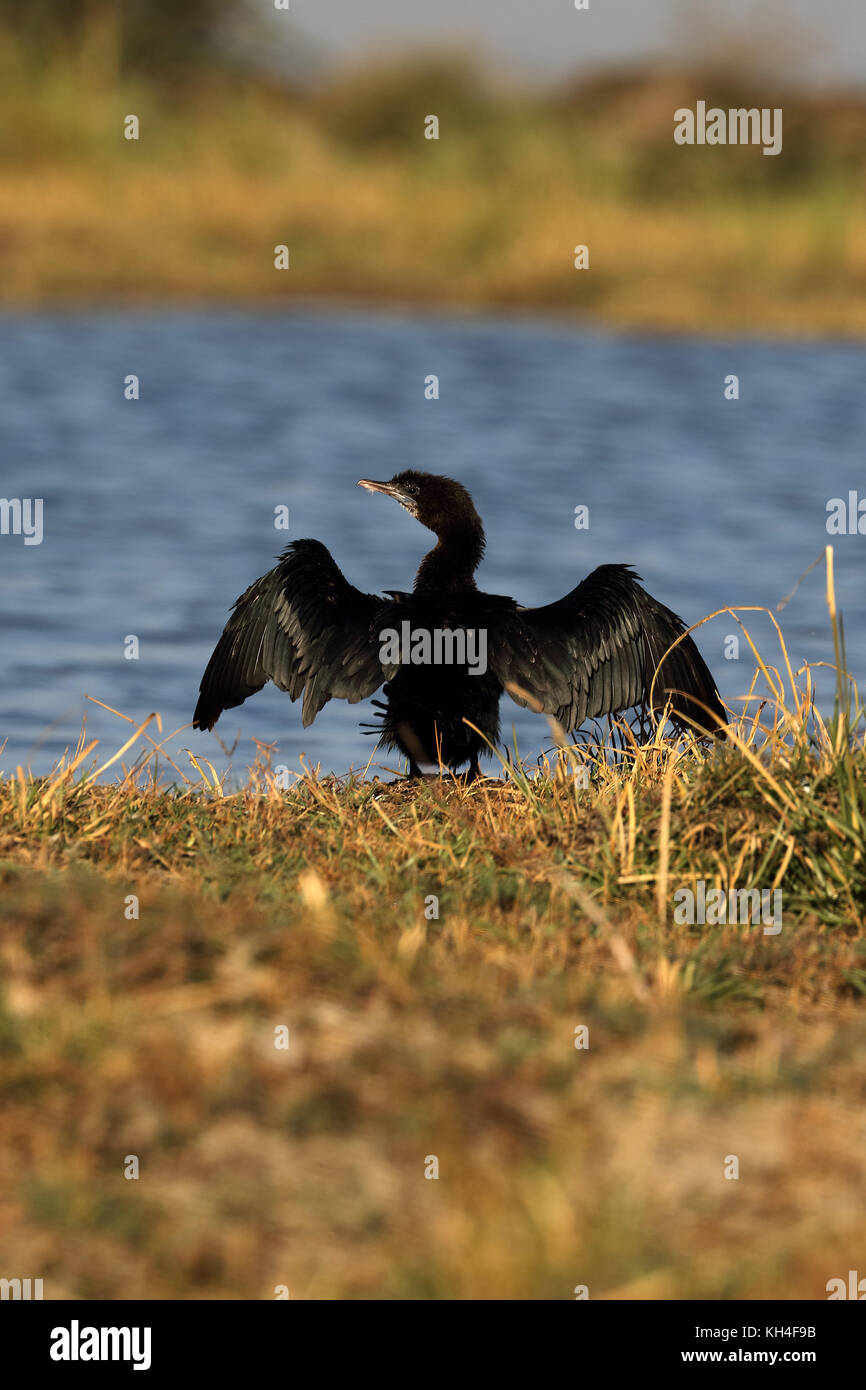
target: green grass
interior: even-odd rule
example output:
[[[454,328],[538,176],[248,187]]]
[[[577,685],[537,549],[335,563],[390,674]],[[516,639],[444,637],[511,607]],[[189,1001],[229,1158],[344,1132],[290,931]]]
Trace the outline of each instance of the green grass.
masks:
[[[205,761],[179,770],[180,786],[164,789],[148,778],[161,742],[154,723],[132,732],[111,785],[93,780],[83,745],[47,780],[20,774],[0,783],[0,1094],[4,1115],[0,1163],[7,1268],[45,1278],[45,1297],[270,1297],[281,1283],[297,1298],[569,1298],[580,1283],[595,1297],[824,1298],[827,1280],[856,1266],[864,1241],[862,1122],[866,908],[863,711],[840,676],[837,710],[826,725],[809,706],[810,671],[790,672],[783,643],[777,663],[759,657],[755,694],[718,749],[619,736],[590,749],[567,745],[537,778],[512,773],[468,787],[445,778],[420,785],[306,776],[284,793],[261,757],[242,791],[228,795]],[[676,926],[672,894],[700,877],[715,885],[782,887],[783,931],[767,937],[759,925]],[[574,790],[574,763],[583,760],[592,774],[588,790]],[[123,1179],[126,1155],[140,1157],[140,1180]],[[273,1047],[277,1026],[290,1028],[288,1051]],[[739,1180],[723,1178],[729,1154],[739,1158]],[[439,1158],[439,1180],[424,1179],[428,1155]],[[589,1049],[574,1049],[578,1026],[589,1027]],[[124,916],[127,895],[139,897],[139,918]],[[439,896],[439,918],[424,916],[428,895]],[[827,594],[837,633],[830,563]]]

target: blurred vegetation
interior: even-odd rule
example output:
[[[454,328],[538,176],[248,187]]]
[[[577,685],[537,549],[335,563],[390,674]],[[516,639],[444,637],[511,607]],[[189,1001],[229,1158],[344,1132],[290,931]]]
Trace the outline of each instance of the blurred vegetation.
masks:
[[[0,296],[7,305],[233,300],[273,303],[320,297],[475,307],[511,306],[585,315],[649,329],[866,333],[866,100],[774,90],[772,81],[728,76],[717,67],[604,73],[542,93],[505,87],[481,73],[461,53],[427,53],[338,73],[311,87],[261,71],[226,45],[223,7],[202,0],[176,11],[165,1],[18,5],[0,0]],[[782,106],[784,143],[779,157],[763,157],[760,147],[679,147],[673,142],[673,111],[700,99],[723,106]],[[291,248],[291,272],[273,270],[273,247],[284,242]],[[124,116],[140,117],[140,141],[123,139]],[[590,247],[590,271],[575,271],[573,247]],[[440,140],[424,140],[424,118],[439,116]]]
[[[213,63],[219,55],[219,39],[228,11],[250,11],[247,0],[135,0],[24,0],[0,0],[0,32],[32,70],[41,70],[70,56],[81,58],[93,67],[93,77],[103,81],[120,73],[144,72],[160,82],[182,70],[188,72]]]

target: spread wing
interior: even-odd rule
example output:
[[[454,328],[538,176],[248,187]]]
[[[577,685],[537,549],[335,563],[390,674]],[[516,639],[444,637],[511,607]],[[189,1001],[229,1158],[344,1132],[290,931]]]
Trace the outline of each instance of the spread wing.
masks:
[[[489,661],[503,685],[519,685],[569,732],[592,718],[649,703],[649,692],[657,666],[673,642],[686,630],[680,618],[641,588],[630,565],[605,565],[598,568],[564,598],[543,608],[519,609],[500,629]],[[660,710],[670,696],[674,722],[683,727],[715,731],[728,721],[712,676],[690,635],[665,658],[655,682],[652,705]],[[513,695],[520,705],[529,703]]]
[[[378,596],[365,594],[348,583],[325,546],[312,538],[290,543],[274,569],[253,583],[237,601],[205,671],[193,720],[194,728],[211,729],[225,709],[237,706],[271,680],[295,700],[303,693],[302,720],[306,728],[332,696],[354,703],[369,697],[391,673],[380,664],[378,630],[389,605]]]

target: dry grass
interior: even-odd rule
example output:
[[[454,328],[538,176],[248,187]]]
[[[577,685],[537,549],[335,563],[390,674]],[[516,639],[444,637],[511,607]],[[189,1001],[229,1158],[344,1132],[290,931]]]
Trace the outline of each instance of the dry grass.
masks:
[[[45,1297],[268,1298],[284,1283],[295,1298],[569,1298],[580,1283],[596,1298],[822,1298],[827,1280],[858,1265],[866,1239],[862,1052],[866,1039],[866,794],[863,713],[840,676],[837,714],[826,726],[810,705],[810,671],[790,672],[783,643],[777,666],[759,658],[754,693],[717,751],[628,736],[569,748],[538,778],[505,766],[502,781],[408,784],[306,776],[285,793],[260,757],[243,791],[228,795],[206,763],[188,767],[178,788],[161,790],[150,776],[160,741],[154,724],[131,732],[112,786],[85,772],[86,744],[48,779],[12,778],[0,784],[2,1146],[0,1154],[2,1273],[45,1278]],[[774,937],[753,926],[676,926],[672,893],[700,878],[717,885],[783,887],[784,928]],[[127,1154],[139,1155],[140,1180],[123,1179]],[[439,1157],[439,1181],[424,1179],[426,1156]],[[729,1154],[739,1157],[740,1180],[723,1178]],[[289,1026],[290,1049],[274,1048],[277,1026]],[[577,1026],[589,1026],[589,1049],[574,1049]],[[588,789],[576,790],[575,764],[591,773]],[[140,900],[138,920],[124,916],[128,894]],[[424,916],[428,895],[439,897],[439,919]]]
[[[866,103],[736,90],[713,74],[651,73],[543,97],[489,90],[459,63],[427,60],[352,75],[304,96],[221,73],[168,93],[154,84],[101,82],[68,57],[34,78],[0,45],[0,247],[5,265],[0,296],[7,306],[252,300],[277,306],[312,298],[549,310],[643,329],[863,335],[866,328],[866,201],[863,191]],[[699,97],[730,103],[785,104],[785,143],[780,157],[764,158],[758,149],[682,149],[672,144],[673,110]],[[142,120],[139,142],[122,139],[123,118],[132,111]],[[441,140],[423,139],[424,115],[440,114]],[[290,246],[291,270],[274,270],[274,246]],[[590,246],[590,271],[573,269],[575,245]]]

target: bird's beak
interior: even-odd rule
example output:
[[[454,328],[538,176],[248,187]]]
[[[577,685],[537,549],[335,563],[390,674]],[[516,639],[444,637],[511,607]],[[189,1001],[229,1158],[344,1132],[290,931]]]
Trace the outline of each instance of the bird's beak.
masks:
[[[358,485],[372,492],[379,492],[396,500],[403,505],[406,505],[410,500],[406,494],[389,482],[382,482],[366,479],[360,479]]]

